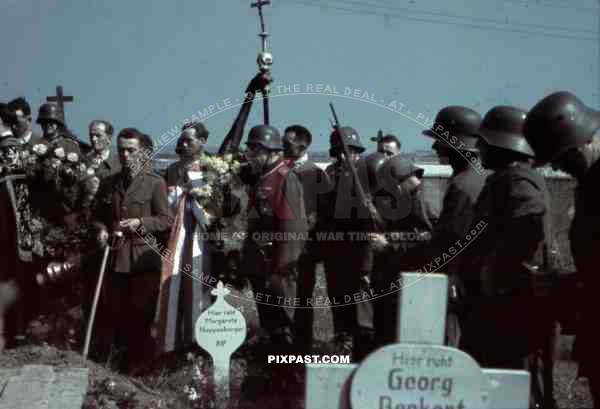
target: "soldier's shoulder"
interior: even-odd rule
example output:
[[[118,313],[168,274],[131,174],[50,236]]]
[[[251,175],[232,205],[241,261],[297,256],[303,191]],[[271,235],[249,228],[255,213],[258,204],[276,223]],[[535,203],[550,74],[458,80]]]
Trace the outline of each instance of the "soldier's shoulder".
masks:
[[[147,170],[145,173],[145,174],[152,182],[153,183],[164,183],[164,178],[161,174],[154,170]]]
[[[473,169],[469,169],[465,171],[460,173],[453,177],[449,181],[449,188],[454,188],[460,190],[468,190],[474,188],[482,188],[489,173],[487,173]]]

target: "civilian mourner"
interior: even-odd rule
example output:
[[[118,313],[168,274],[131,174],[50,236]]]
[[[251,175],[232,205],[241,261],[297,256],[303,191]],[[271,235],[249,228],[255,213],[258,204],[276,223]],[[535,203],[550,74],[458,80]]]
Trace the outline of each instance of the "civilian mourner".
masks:
[[[325,169],[333,187],[325,196],[323,202],[324,228],[327,234],[324,250],[327,255],[324,261],[328,294],[332,307],[335,343],[340,352],[347,354],[357,352],[355,359],[361,354],[357,350],[361,345],[363,336],[368,334],[372,326],[372,307],[366,303],[353,301],[352,296],[368,285],[368,276],[371,270],[372,260],[367,240],[361,238],[357,239],[357,233],[367,231],[369,218],[367,210],[358,197],[354,179],[349,167],[355,166],[365,149],[356,130],[350,127],[340,127],[339,131],[348,149],[350,157],[345,157],[337,131],[333,131],[330,137],[330,155],[334,162]]]
[[[25,145],[29,148],[40,142],[40,135],[33,131],[32,124],[31,108],[25,97],[19,97],[14,99],[8,103],[8,107],[13,117],[13,122],[12,126],[14,135],[18,139],[20,144]]]
[[[375,300],[374,322],[376,343],[379,346],[395,342],[398,314],[398,293],[401,289],[400,275],[402,271],[416,271],[423,268],[425,243],[429,240],[437,217],[425,201],[422,188],[423,169],[415,166],[408,160],[398,155],[391,157],[377,168],[377,179],[382,186],[375,196],[375,201],[378,212],[386,222],[385,233],[371,233],[369,242],[375,253],[372,277],[375,294],[379,295]]]
[[[174,215],[173,225],[167,244],[169,257],[163,259],[162,267],[160,300],[156,323],[158,347],[162,351],[189,350],[194,348],[194,326],[199,316],[212,302],[211,291],[215,286],[219,272],[215,270],[214,257],[223,240],[217,234],[223,217],[231,217],[237,208],[230,205],[238,203],[232,199],[230,189],[223,188],[222,196],[214,192],[208,198],[202,194],[202,190],[212,186],[211,181],[217,174],[216,167],[225,163],[215,163],[220,159],[203,152],[208,139],[209,132],[203,123],[187,123],[182,127],[182,131],[177,143],[177,150],[180,160],[169,166],[166,172],[169,205]]]
[[[118,159],[111,150],[111,145],[114,129],[110,122],[103,120],[93,120],[89,126],[89,137],[92,148],[85,156],[85,161],[89,169],[93,170],[94,178],[90,178],[86,183],[100,184],[104,180],[113,176],[121,170],[121,166]],[[85,272],[84,285],[84,295],[83,308],[85,317],[89,317],[89,314],[93,297],[97,282],[99,270],[101,266],[102,257],[102,253],[95,253],[83,260],[81,270]],[[89,214],[88,218],[93,221],[93,215]],[[94,190],[98,190],[99,186],[94,186]],[[93,209],[93,204],[89,207]]]
[[[111,146],[114,130],[113,125],[109,122],[105,120],[93,120],[89,126],[89,137],[92,147],[86,156],[86,161],[94,171],[95,175],[101,180],[120,172],[120,163],[112,151]]]
[[[482,118],[475,110],[461,106],[447,106],[438,112],[433,125],[430,129],[423,131],[424,135],[436,139],[431,148],[438,154],[440,163],[450,165],[452,169],[452,175],[448,181],[443,201],[443,205],[439,219],[435,226],[432,239],[428,246],[428,257],[430,261],[450,251],[457,241],[464,239],[473,222],[474,205],[483,187],[485,180],[484,171],[480,165],[476,134]],[[465,288],[458,278],[458,270],[460,254],[455,254],[439,271],[449,274],[449,311],[447,319],[447,344],[458,348],[460,334],[460,325],[461,299],[464,294]]]
[[[401,143],[399,139],[395,135],[391,134],[387,134],[385,135],[381,134],[376,137],[370,139],[377,142],[377,152],[384,154],[389,157],[400,153],[401,147]]]
[[[315,284],[317,263],[323,260],[326,255],[322,250],[322,243],[318,241],[316,232],[322,225],[319,202],[323,196],[331,187],[326,173],[308,158],[308,149],[312,142],[312,136],[309,130],[300,125],[292,125],[285,129],[283,140],[284,157],[296,174],[302,184],[303,190],[305,210],[309,235],[298,262],[297,296],[300,308],[296,308],[294,315],[294,322],[299,353],[310,353],[312,341],[314,314],[312,301]]]
[[[479,144],[484,168],[495,171],[488,178],[476,204],[473,225],[462,243],[468,253],[463,259],[468,265],[463,267],[462,274],[475,274],[479,283],[479,292],[470,306],[469,316],[463,346],[483,367],[518,369],[528,369],[532,371],[533,399],[540,400],[537,378],[537,368],[530,368],[530,355],[536,351],[545,333],[538,330],[542,318],[532,290],[531,281],[536,268],[535,256],[542,249],[547,229],[546,217],[549,211],[548,194],[543,176],[532,168],[534,152],[523,136],[522,131],[527,112],[511,106],[496,106],[486,113],[479,130],[480,140]]]
[[[248,277],[255,295],[262,294],[262,299],[256,299],[260,322],[269,334],[272,343],[286,351],[290,351],[294,344],[293,309],[283,307],[293,307],[298,259],[304,246],[303,239],[307,237],[307,228],[302,185],[296,173],[291,171],[281,155],[282,145],[280,133],[276,128],[266,125],[257,125],[250,130],[246,144],[248,148],[246,155],[253,172],[258,176],[255,183],[250,188],[250,194],[247,211],[248,224],[247,237],[243,245],[242,254],[243,263],[248,269]]]
[[[535,152],[537,165],[551,164],[554,169],[559,169],[576,178],[578,186],[575,192],[575,212],[570,231],[570,239],[571,249],[578,275],[585,285],[581,305],[582,318],[577,331],[573,354],[580,365],[578,376],[587,377],[596,408],[600,403],[600,361],[597,351],[600,340],[596,316],[597,296],[596,292],[599,281],[597,260],[600,249],[600,197],[597,192],[600,181],[600,140],[597,132],[600,127],[600,113],[587,106],[575,95],[562,91],[547,96],[541,100],[531,109],[526,120],[524,130],[525,136]]]
[[[119,133],[117,142],[119,157],[122,167],[121,172],[105,180],[100,190],[96,214],[99,218],[98,231],[98,240],[102,248],[106,245],[110,234],[120,230],[124,235],[124,240],[114,251],[106,281],[106,302],[101,311],[100,323],[97,334],[105,342],[101,345],[106,348],[112,344],[125,350],[125,356],[121,364],[121,370],[128,372],[136,368],[152,355],[150,330],[153,319],[159,288],[161,260],[160,245],[157,244],[157,237],[171,227],[167,199],[166,184],[161,177],[152,173],[142,164],[148,160],[147,153],[151,148],[151,141],[136,129],[126,128]]]

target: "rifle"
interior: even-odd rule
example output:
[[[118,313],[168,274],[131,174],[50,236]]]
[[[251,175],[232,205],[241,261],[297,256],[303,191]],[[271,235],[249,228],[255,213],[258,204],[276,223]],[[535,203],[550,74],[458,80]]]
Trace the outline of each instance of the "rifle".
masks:
[[[350,156],[348,147],[340,131],[341,126],[332,102],[329,103],[334,120],[332,123],[336,136],[337,134],[339,144],[341,147],[346,163],[350,170],[352,175],[353,181],[362,204],[366,207],[369,212],[372,227],[374,232],[381,232],[383,229],[384,223],[374,206],[370,198],[369,198],[364,190],[360,180],[355,165],[349,160]]]

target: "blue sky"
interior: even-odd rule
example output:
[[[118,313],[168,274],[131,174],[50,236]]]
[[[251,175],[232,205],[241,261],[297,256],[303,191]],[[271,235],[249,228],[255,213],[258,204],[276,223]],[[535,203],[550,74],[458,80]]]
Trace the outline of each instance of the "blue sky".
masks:
[[[406,150],[427,149],[431,141],[419,135],[440,108],[451,103],[470,106],[483,113],[494,105],[509,104],[528,109],[545,94],[562,89],[571,90],[592,106],[600,106],[598,5],[595,0],[570,2],[557,0],[469,0],[448,2],[439,0],[323,0],[275,0],[265,10],[274,64],[272,69],[275,80],[271,104],[271,122],[280,129],[295,122],[306,125],[314,133],[314,150],[326,150],[330,130],[328,102],[334,101],[342,123],[355,127],[365,140],[380,129],[400,135]],[[159,145],[172,138],[174,128],[213,105],[213,115],[204,119],[211,133],[210,145],[218,145],[234,120],[244,88],[257,69],[255,61],[259,46],[257,13],[246,0],[164,2],[155,0],[129,2],[115,1],[4,0],[0,31],[5,44],[0,72],[0,101],[25,94],[35,110],[60,82],[68,95],[75,95],[75,104],[67,104],[67,120],[76,133],[86,140],[88,123],[95,118],[110,119],[118,129],[132,125],[154,136]],[[249,126],[262,122],[262,103],[255,103]],[[317,84],[331,93],[317,93]]]

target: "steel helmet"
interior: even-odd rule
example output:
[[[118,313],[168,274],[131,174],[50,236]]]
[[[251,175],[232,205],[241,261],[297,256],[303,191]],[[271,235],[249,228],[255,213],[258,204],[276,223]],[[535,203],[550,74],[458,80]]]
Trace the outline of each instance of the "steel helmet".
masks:
[[[462,106],[447,106],[440,110],[436,116],[433,126],[429,129],[422,131],[423,135],[439,139],[445,143],[440,142],[440,147],[450,149],[454,148],[461,151],[465,151],[478,152],[476,145],[478,141],[477,133],[482,119],[480,114],[470,108]]]
[[[385,154],[379,152],[375,152],[368,155],[361,157],[357,163],[357,170],[362,186],[366,189],[368,188],[370,192],[376,192],[381,186],[378,180],[378,170],[383,165],[387,158]]]
[[[529,112],[524,127],[524,135],[536,154],[536,164],[541,165],[554,160],[571,148],[582,145],[590,141],[595,133],[600,127],[600,112],[588,107],[576,96],[570,92],[562,91],[548,95],[537,103]]]
[[[527,114],[526,110],[510,106],[496,106],[489,110],[486,114],[480,126],[479,133],[481,137],[488,145],[512,151],[526,156],[533,157],[535,156],[534,152],[529,144],[523,135],[523,127]]]
[[[254,127],[250,130],[246,144],[257,144],[262,146],[263,148],[274,151],[279,151],[283,150],[281,136],[278,130],[274,127],[267,125],[259,125]]]
[[[399,184],[411,176],[416,176],[420,179],[423,177],[424,169],[417,167],[410,160],[403,158],[399,153],[387,159],[378,170],[378,181],[386,186],[391,186]]]
[[[62,118],[62,113],[60,109],[56,104],[52,103],[47,103],[40,106],[38,114],[37,123],[39,124],[43,121],[53,121],[57,122],[63,126],[65,125]]]
[[[339,128],[340,133],[344,141],[348,147],[352,147],[360,151],[361,153],[365,151],[365,148],[361,142],[360,137],[358,133],[354,128],[344,126]],[[339,141],[336,129],[330,135],[330,145],[333,147],[339,147]]]

